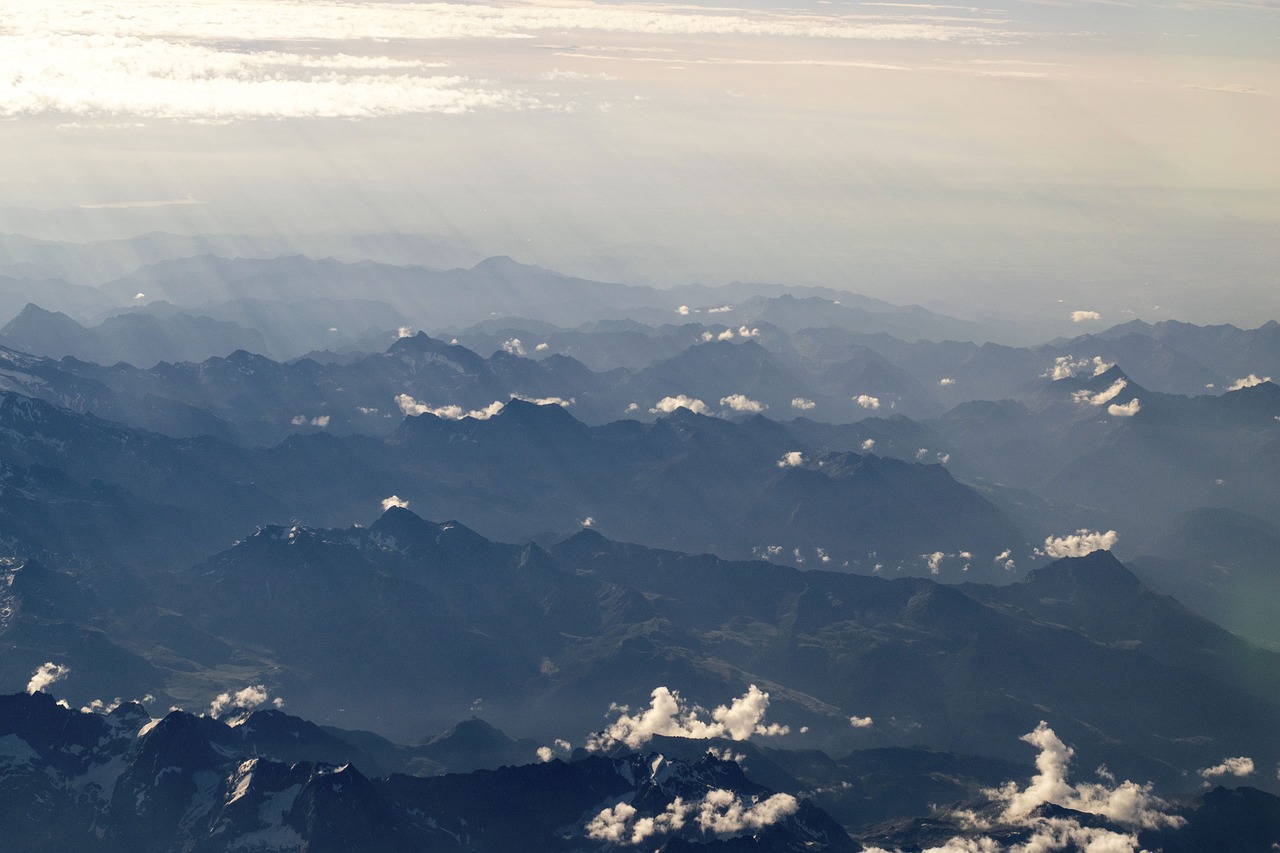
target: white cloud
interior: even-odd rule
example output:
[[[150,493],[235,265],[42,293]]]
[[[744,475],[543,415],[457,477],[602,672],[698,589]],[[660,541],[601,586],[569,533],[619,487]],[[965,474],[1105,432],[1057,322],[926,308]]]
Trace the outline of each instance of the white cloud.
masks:
[[[379,409],[375,407],[366,407],[360,406],[356,408],[361,414],[366,415],[377,414],[379,413]]]
[[[687,703],[677,692],[661,686],[652,690],[650,707],[634,715],[630,715],[626,706],[612,706],[610,710],[619,713],[618,719],[603,731],[593,736],[588,743],[588,749],[597,750],[609,748],[619,743],[635,749],[657,735],[694,739],[727,738],[735,740],[748,740],[752,735],[773,736],[789,733],[789,727],[776,724],[765,725],[763,721],[769,704],[769,694],[751,684],[746,694],[731,701],[729,706],[720,705],[710,712],[710,720],[705,719],[706,709]]]
[[[955,379],[947,377],[939,380],[939,385],[944,387],[951,386],[955,386]]]
[[[728,341],[734,339],[734,331],[731,329],[726,329],[718,334],[715,339],[718,341]]]
[[[587,516],[580,521],[581,526],[588,528],[595,527],[596,521],[593,516]]]
[[[142,292],[137,292],[134,297],[135,301],[136,300],[144,299],[146,295]]]
[[[674,397],[668,396],[657,402],[654,407],[649,409],[649,413],[671,413],[680,408],[685,408],[695,413],[702,414],[707,413],[707,406],[703,401],[682,394]]]
[[[307,422],[307,418],[302,415],[297,415],[292,418],[290,422],[292,425],[297,426],[305,425]]]
[[[1248,376],[1236,380],[1228,387],[1227,391],[1237,391],[1244,388],[1253,387],[1272,380],[1270,376],[1261,377],[1251,372]]]
[[[684,803],[682,798],[676,797],[664,810],[654,817],[637,818],[637,810],[628,803],[620,803],[613,807],[604,809],[585,826],[588,838],[622,845],[637,845],[653,837],[682,829],[693,807]]]
[[[1081,528],[1074,533],[1059,537],[1045,537],[1044,552],[1052,558],[1081,557],[1098,550],[1110,550],[1120,538],[1115,530],[1109,530],[1104,533]]]
[[[1071,312],[1070,316],[1073,323],[1078,323],[1088,321],[1094,321],[1101,320],[1101,313],[1091,310],[1077,310]]]
[[[1252,758],[1243,756],[1226,758],[1220,763],[1211,767],[1201,769],[1198,774],[1207,779],[1226,776],[1232,776],[1241,778],[1251,775],[1255,772],[1255,766]]]
[[[944,465],[948,464],[950,460],[950,455],[947,453],[940,452],[936,454],[936,458]]]
[[[538,757],[543,763],[550,762],[554,757],[554,751],[550,748],[546,746],[541,746],[535,751]]]
[[[331,417],[330,415],[321,415],[310,420],[311,425],[326,429],[329,424]]]
[[[796,467],[804,463],[803,455],[801,451],[791,451],[784,454],[776,463],[777,467],[781,468]]]
[[[638,403],[632,402],[628,404],[625,410],[625,413],[629,413],[633,412],[638,411],[640,407]]]
[[[792,398],[791,406],[797,410],[808,411],[816,408],[816,403],[813,401],[802,397]]]
[[[852,398],[858,405],[866,409],[876,410],[881,407],[881,401],[877,397],[864,394]]]
[[[739,336],[745,339],[755,338],[760,336],[760,330],[757,328],[750,328],[744,325],[739,327],[738,332]]]
[[[676,313],[682,316],[687,316],[691,313],[688,305],[682,305],[675,309]]]
[[[762,801],[746,804],[736,795],[729,791],[721,789],[712,789],[704,796],[697,818],[698,825],[703,831],[719,835],[733,835],[747,830],[755,831],[774,824],[797,812],[799,804],[791,794],[775,794]]]
[[[430,414],[443,419],[458,420],[469,417],[478,420],[485,420],[499,413],[505,407],[501,401],[495,401],[483,409],[467,411],[455,404],[437,407],[416,400],[407,394],[396,395],[395,401],[402,412],[407,416],[416,416],[424,414]]]
[[[1086,389],[1076,390],[1072,395],[1073,401],[1080,404],[1092,406],[1100,406],[1109,402],[1121,393],[1129,385],[1125,379],[1119,377],[1108,388],[1096,394]]]
[[[1166,813],[1167,804],[1152,794],[1150,784],[1140,785],[1126,780],[1113,789],[1096,783],[1071,784],[1067,777],[1073,750],[1061,741],[1047,723],[1041,721],[1035,730],[1023,736],[1022,740],[1040,749],[1036,759],[1037,773],[1025,789],[1021,789],[1013,781],[992,793],[1006,804],[1001,819],[1010,824],[1024,820],[1039,806],[1050,803],[1081,812],[1099,815],[1128,826],[1149,829],[1181,826],[1183,819]]]
[[[1056,381],[1073,377],[1087,370],[1094,376],[1100,375],[1113,367],[1114,363],[1106,362],[1099,356],[1077,360],[1071,355],[1055,357],[1054,365],[1040,376]]]
[[[211,703],[208,715],[214,718],[219,718],[232,711],[250,712],[270,702],[278,709],[285,703],[279,698],[272,700],[263,684],[246,687],[234,693],[226,692],[219,694]]]
[[[414,332],[409,326],[402,326],[397,329],[397,338],[401,339],[413,336]],[[456,345],[456,338],[453,343]]]
[[[1011,558],[1011,549],[1007,548],[996,556],[993,561],[998,565],[1002,565],[1005,571],[1012,571],[1016,566],[1015,560]]]
[[[868,438],[862,442],[861,449],[865,452],[869,452],[873,450],[876,443],[875,439]]]
[[[931,574],[938,575],[940,571],[940,567],[942,562],[948,555],[940,551],[936,551],[930,554],[922,554],[920,558],[925,560]]]
[[[38,667],[33,673],[27,685],[26,692],[32,694],[42,691],[50,685],[65,678],[71,670],[67,665],[56,664],[52,662],[46,662]]]
[[[501,345],[502,350],[509,354],[523,357],[526,353],[521,340],[514,337],[503,342]]]
[[[550,350],[549,344],[545,342],[540,342],[535,347],[535,352],[544,352]]]
[[[724,306],[715,307],[707,309],[707,313],[710,314],[727,313],[733,311],[733,307],[729,305],[722,305]]]
[[[1123,405],[1112,403],[1107,410],[1109,415],[1116,417],[1131,417],[1137,414],[1141,409],[1141,403],[1139,398],[1134,398],[1128,403]]]
[[[384,513],[393,507],[398,508],[407,509],[409,506],[409,501],[402,499],[398,496],[393,494],[381,501],[381,506]]]
[[[873,726],[874,722],[873,718],[868,716],[864,717],[858,716],[850,716],[849,720],[852,727],[857,728],[868,728]]]
[[[512,393],[511,398],[541,406],[552,405],[556,405],[567,408],[575,404],[577,398],[562,398],[557,396],[539,397],[532,397],[520,394]]]
[[[720,399],[720,404],[723,408],[726,406],[734,411],[758,413],[763,411],[769,407],[761,402],[752,400],[742,394],[732,394]]]
[[[926,458],[929,452],[927,448],[918,448],[916,455],[916,460],[922,461]]]

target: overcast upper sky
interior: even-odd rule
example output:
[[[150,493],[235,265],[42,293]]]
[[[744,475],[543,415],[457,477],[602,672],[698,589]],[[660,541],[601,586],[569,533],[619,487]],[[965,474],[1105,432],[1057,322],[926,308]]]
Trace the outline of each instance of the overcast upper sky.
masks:
[[[423,3],[296,0],[0,0],[0,231],[70,239],[122,236],[149,230],[262,234],[419,233],[575,273],[661,283],[746,279],[836,285],[899,302],[939,301],[975,311],[1096,312],[1103,326],[1135,316],[1257,324],[1280,313],[1280,4],[1278,0],[932,3],[814,1],[662,4],[562,2]]]

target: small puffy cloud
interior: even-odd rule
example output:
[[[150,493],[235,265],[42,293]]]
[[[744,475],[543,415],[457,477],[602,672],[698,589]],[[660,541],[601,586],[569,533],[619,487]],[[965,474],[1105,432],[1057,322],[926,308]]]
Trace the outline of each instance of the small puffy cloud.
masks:
[[[1092,406],[1101,406],[1111,401],[1129,385],[1125,379],[1121,378],[1116,380],[1106,389],[1095,394],[1087,389],[1083,389],[1073,392],[1072,397],[1073,401],[1080,404]]]
[[[865,452],[869,452],[873,450],[876,443],[876,439],[868,438],[862,442],[861,449]]]
[[[612,706],[610,710],[619,713],[618,719],[603,731],[593,736],[588,743],[588,750],[606,749],[620,743],[632,748],[640,747],[656,735],[694,739],[725,738],[744,741],[754,735],[775,736],[789,733],[790,727],[763,722],[769,703],[769,695],[753,684],[743,696],[733,699],[728,706],[721,705],[712,710],[708,719],[706,709],[687,703],[677,692],[661,686],[652,690],[650,707],[630,716],[626,706]]]
[[[379,413],[379,409],[375,407],[368,407],[360,406],[356,409],[363,415],[370,415]]]
[[[874,722],[873,718],[869,716],[855,716],[857,715],[849,717],[850,725],[855,728],[868,728],[873,726]]]
[[[784,454],[776,463],[777,467],[781,468],[796,467],[804,463],[803,455],[801,451],[791,451]]]
[[[996,556],[993,562],[998,565],[1002,565],[1005,571],[1012,571],[1016,566],[1015,560],[1011,558],[1011,549],[1006,549]]]
[[[444,419],[458,420],[469,417],[479,420],[485,420],[497,414],[503,409],[504,405],[501,401],[495,401],[483,409],[467,411],[455,404],[437,407],[416,400],[407,394],[396,395],[395,402],[405,416],[416,416],[424,414],[430,414]]]
[[[1270,376],[1260,377],[1252,373],[1247,376],[1237,379],[1226,389],[1230,392],[1240,390],[1244,388],[1253,387],[1268,382],[1272,381]]]
[[[676,396],[667,396],[656,403],[654,407],[650,408],[649,412],[654,414],[663,413],[669,414],[680,408],[685,408],[697,414],[706,414],[707,406],[703,401],[681,394]]]
[[[716,336],[716,340],[721,341],[728,341],[734,339],[734,331],[731,329],[726,329]]]
[[[706,310],[708,314],[728,313],[733,311],[733,307],[729,305],[722,305],[724,306],[713,307]]]
[[[1241,778],[1251,775],[1255,772],[1255,766],[1252,758],[1243,756],[1225,758],[1220,764],[1201,769],[1198,774],[1207,779],[1229,776]]]
[[[881,407],[881,401],[877,397],[869,395],[863,394],[852,398],[858,405],[865,409],[876,410]]]
[[[522,342],[519,338],[513,337],[503,342],[501,345],[502,350],[509,354],[523,357],[526,353]]]
[[[1113,367],[1114,363],[1106,362],[1099,356],[1077,360],[1071,355],[1055,357],[1055,362],[1045,373],[1041,374],[1042,378],[1051,378],[1054,382],[1073,377],[1087,371],[1093,376],[1100,375]]]
[[[950,460],[950,455],[947,453],[940,452],[935,455],[941,464],[948,464]]]
[[[682,305],[675,309],[676,313],[682,316],[688,316],[691,312],[689,306],[685,305]]]
[[[814,401],[800,397],[792,398],[791,405],[794,409],[802,411],[808,411],[816,408],[816,404]]]
[[[543,763],[550,762],[554,757],[554,751],[550,748],[546,746],[541,746],[535,751],[538,757]]]
[[[307,418],[302,415],[297,415],[292,418],[290,422],[292,425],[297,426],[305,425],[307,422]]]
[[[413,336],[415,331],[407,326],[400,326],[397,330],[396,334],[398,339],[401,339]],[[457,343],[455,338],[454,344]]]
[[[213,718],[220,718],[229,712],[236,711],[246,713],[257,709],[270,701],[277,709],[282,707],[284,703],[282,699],[278,698],[272,700],[263,684],[246,687],[234,693],[226,692],[219,694],[211,703],[208,715]]]
[[[1101,320],[1101,313],[1091,310],[1077,310],[1071,312],[1070,316],[1073,323],[1079,323],[1087,321],[1094,321]]]
[[[927,457],[929,452],[928,448],[919,448],[916,453],[916,459],[919,461],[923,461]]]
[[[931,574],[938,575],[940,571],[940,567],[942,562],[948,555],[940,551],[936,551],[930,554],[922,554],[920,558],[925,560]]]
[[[683,828],[693,806],[685,804],[682,798],[676,797],[662,812],[652,817],[637,817],[637,809],[626,803],[620,803],[613,807],[604,809],[585,826],[588,838],[620,845],[638,845],[653,837],[677,831]]]
[[[133,298],[136,300],[140,300],[145,298],[146,294],[142,292],[137,292]]]
[[[33,673],[28,683],[26,690],[27,694],[34,694],[43,690],[50,685],[65,678],[70,673],[70,668],[64,665],[47,662],[38,667]]]
[[[738,332],[739,336],[745,339],[755,338],[760,336],[760,330],[757,328],[750,328],[744,325],[739,327]]]
[[[742,394],[733,394],[721,398],[719,402],[722,407],[727,407],[734,411],[758,413],[763,411],[769,407],[765,404],[751,399]]]
[[[733,835],[746,831],[757,831],[774,824],[797,812],[799,802],[790,794],[775,794],[764,800],[745,803],[735,793],[722,789],[712,789],[707,792],[698,811],[697,824],[705,832],[723,836]]]
[[[640,407],[638,403],[634,402],[630,402],[624,411],[627,413],[638,411]]]
[[[596,522],[593,516],[587,516],[580,521],[581,526],[585,528],[590,528],[595,526]]]
[[[1121,405],[1113,403],[1107,409],[1109,415],[1116,417],[1131,417],[1137,414],[1141,409],[1141,404],[1139,398],[1133,398],[1129,403]]]
[[[1059,537],[1046,537],[1044,545],[1044,553],[1052,558],[1081,557],[1098,550],[1110,550],[1116,543],[1119,537],[1115,529],[1104,532],[1092,531],[1082,528],[1071,534]]]
[[[535,347],[535,352],[544,352],[550,350],[549,344],[545,342],[540,342]]]
[[[938,384],[943,387],[954,386],[955,384],[955,378],[945,377],[940,379]]]
[[[407,509],[409,506],[409,501],[402,499],[398,496],[394,494],[380,501],[383,512],[385,512],[392,508],[398,508]]]
[[[311,425],[326,429],[331,419],[329,415],[321,415],[310,420]]]

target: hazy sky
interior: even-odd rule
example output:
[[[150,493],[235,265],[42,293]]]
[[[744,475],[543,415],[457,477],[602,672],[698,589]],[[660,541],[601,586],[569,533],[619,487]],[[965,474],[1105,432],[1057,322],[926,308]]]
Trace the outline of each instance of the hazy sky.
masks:
[[[455,239],[483,255],[502,253],[569,272],[663,283],[744,279],[829,284],[900,302],[936,300],[980,310],[1099,311],[1104,325],[1135,315],[1257,324],[1280,313],[1280,1],[944,3],[840,2],[656,4],[557,2],[428,3],[196,0],[0,1],[0,231],[79,240],[160,230],[252,234],[410,232]]]

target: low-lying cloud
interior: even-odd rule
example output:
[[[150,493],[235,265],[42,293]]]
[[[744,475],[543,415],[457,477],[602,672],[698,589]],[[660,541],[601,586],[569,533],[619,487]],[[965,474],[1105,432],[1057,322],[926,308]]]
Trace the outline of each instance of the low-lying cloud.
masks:
[[[1043,550],[1046,555],[1054,558],[1081,557],[1098,550],[1111,550],[1119,539],[1118,531],[1110,530],[1105,532],[1093,531],[1082,528],[1071,534],[1059,537],[1050,536],[1045,539]]]
[[[33,673],[26,687],[26,693],[32,694],[42,691],[50,685],[65,678],[70,672],[70,667],[52,662],[46,662],[38,667]]]
[[[1096,393],[1087,389],[1083,389],[1073,392],[1072,397],[1073,401],[1077,403],[1096,407],[1108,403],[1116,397],[1127,387],[1128,383],[1124,378],[1118,378],[1108,388]]]
[[[761,402],[753,400],[742,394],[732,394],[721,398],[719,402],[722,407],[726,407],[736,412],[760,413],[769,407]]]
[[[661,686],[652,690],[650,706],[634,715],[629,714],[628,706],[611,705],[610,711],[620,714],[612,724],[589,740],[587,748],[594,751],[611,748],[619,743],[636,749],[657,735],[693,739],[725,738],[744,741],[754,736],[776,736],[789,733],[789,727],[777,724],[765,724],[764,720],[769,704],[769,694],[752,684],[744,695],[710,711],[685,701],[677,691]]]
[[[404,415],[409,416],[419,416],[425,414],[430,414],[437,417],[450,420],[461,420],[468,417],[478,420],[486,420],[501,412],[505,405],[500,401],[495,401],[482,409],[465,410],[461,406],[454,404],[436,407],[415,399],[407,394],[398,394],[394,400]]]
[[[657,414],[661,413],[668,414],[673,412],[680,408],[684,408],[698,414],[706,414],[708,409],[705,403],[701,400],[681,394],[676,396],[667,396],[658,401],[655,406],[649,409],[650,413]]]
[[[1241,390],[1245,388],[1254,387],[1261,384],[1272,381],[1270,376],[1261,377],[1251,372],[1248,376],[1237,379],[1227,388],[1228,392]]]

